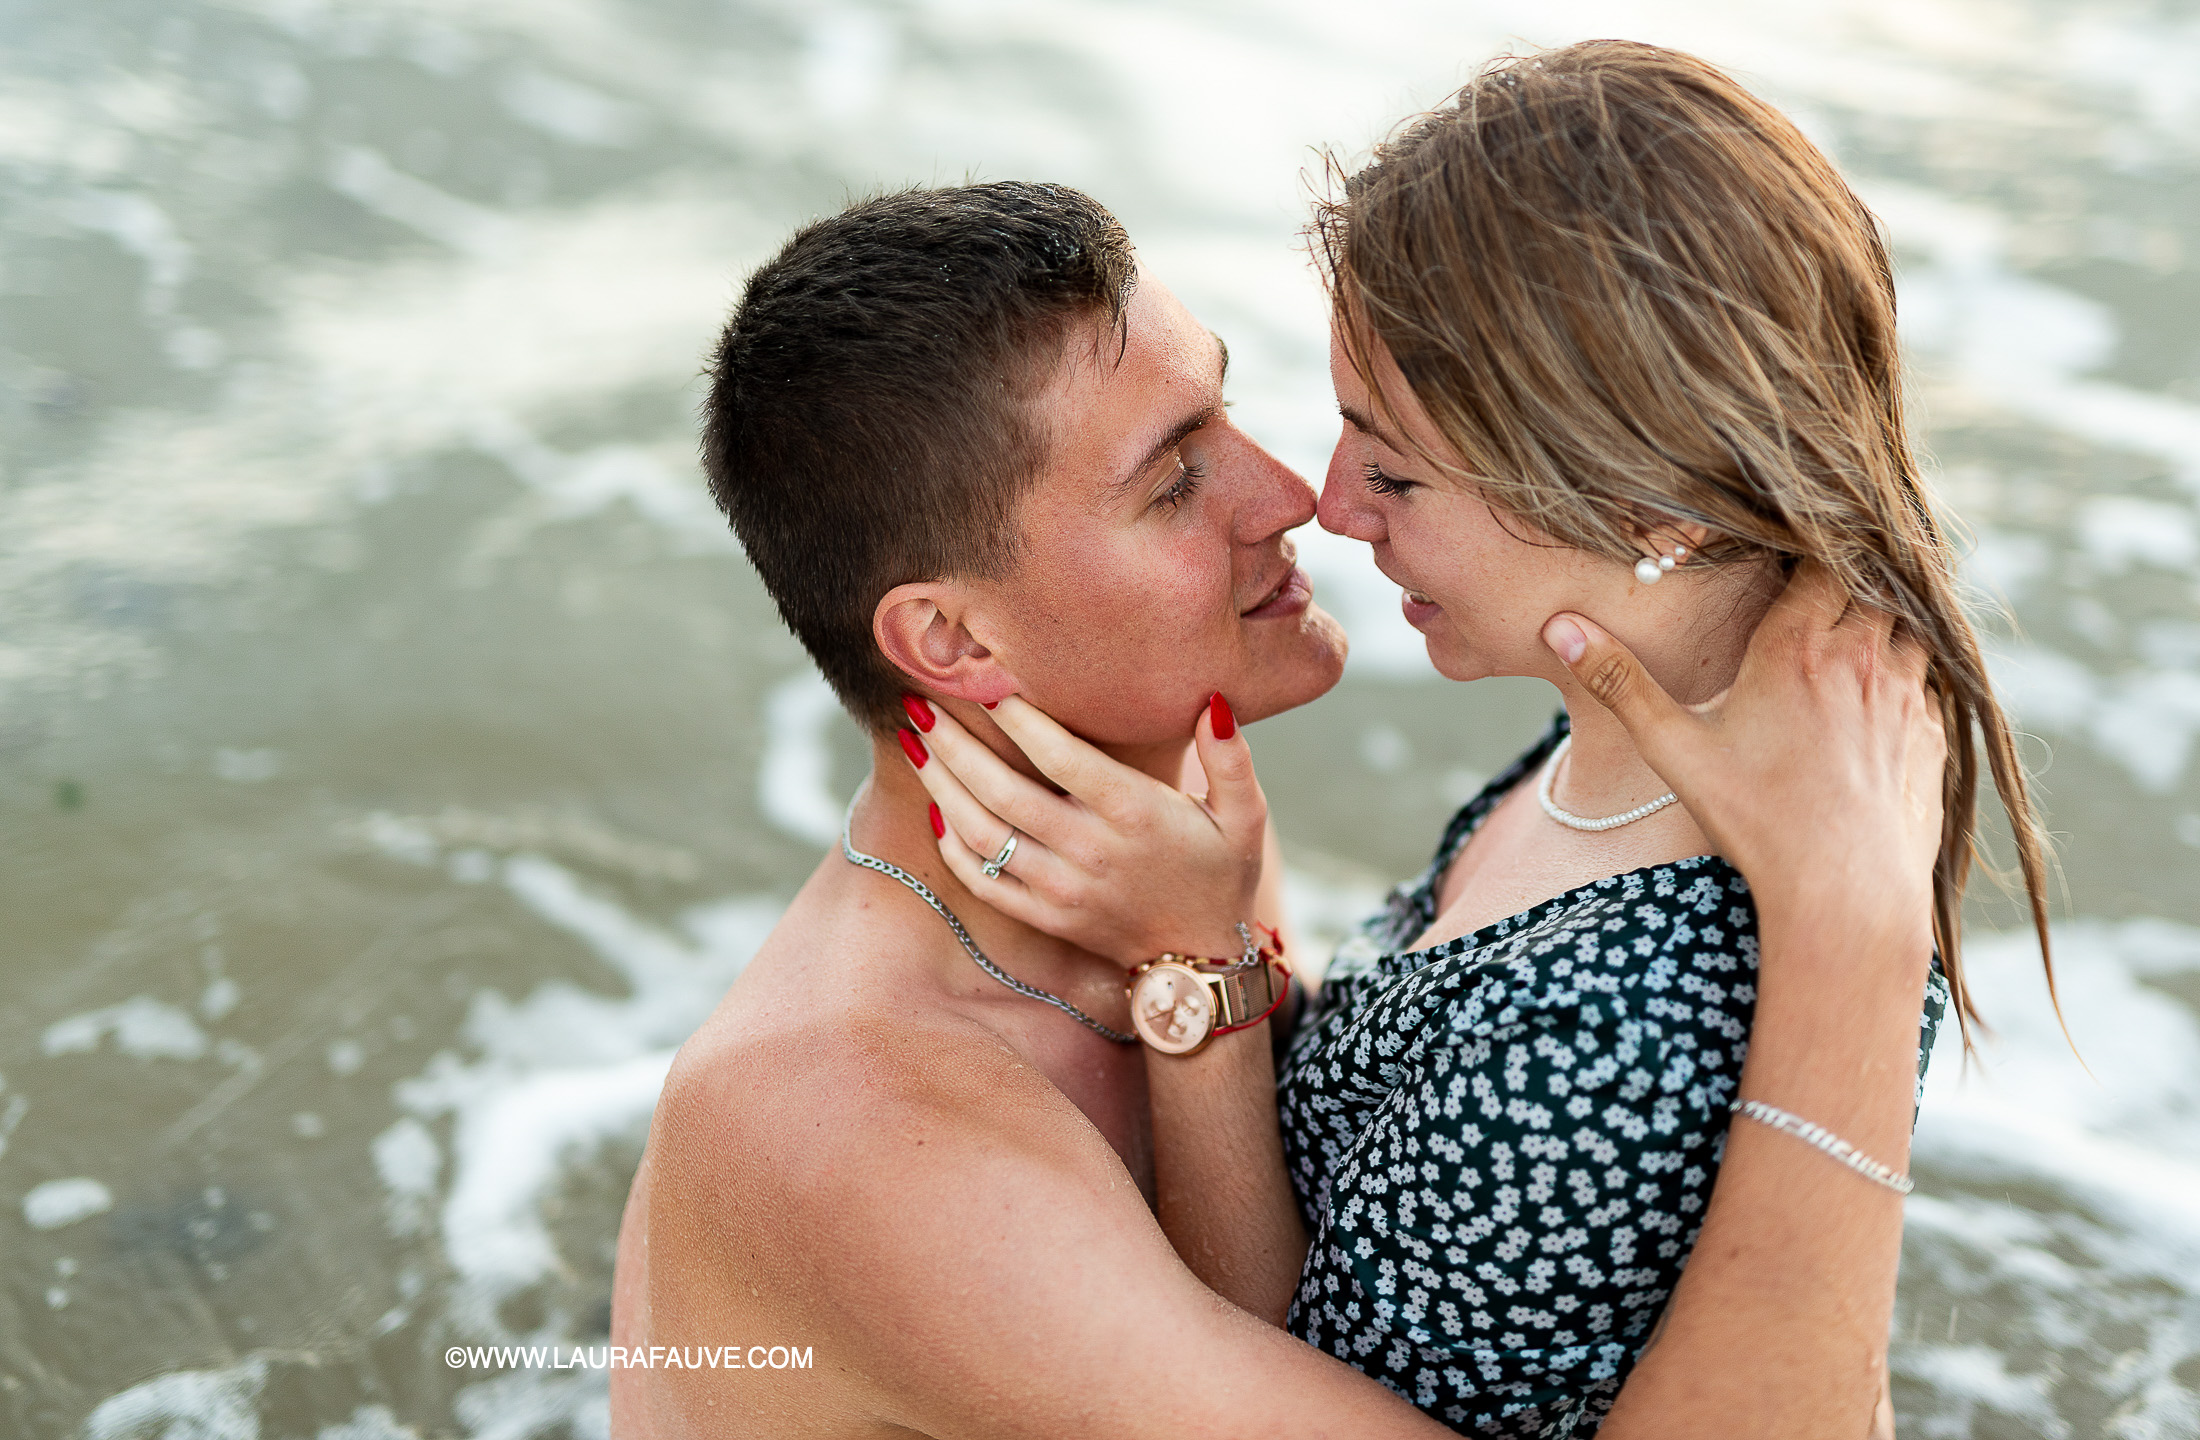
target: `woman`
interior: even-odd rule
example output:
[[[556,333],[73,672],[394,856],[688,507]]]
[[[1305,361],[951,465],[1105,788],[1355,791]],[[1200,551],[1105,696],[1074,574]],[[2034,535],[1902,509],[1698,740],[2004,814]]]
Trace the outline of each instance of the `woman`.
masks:
[[[1223,1294],[1380,1379],[1462,1433],[1626,1433],[1680,1417],[1853,1435],[1886,1407],[1884,1361],[1912,1092],[1945,1000],[1974,1015],[1960,965],[1960,901],[1975,852],[1979,741],[2010,821],[2045,953],[2042,838],[1904,430],[1888,261],[1870,215],[1795,127],[1705,63],[1643,45],[1599,41],[1500,64],[1382,148],[1313,226],[1334,303],[1332,370],[1345,423],[1320,502],[1324,527],[1369,542],[1447,678],[1534,674],[1559,687],[1566,713],[1450,824],[1430,868],[1344,949],[1279,1068],[1280,1130],[1266,1109],[1267,1048],[1227,1034],[1188,1058],[1150,1051],[1162,1223],[1189,1264]],[[1230,956],[1233,922],[1249,914],[1265,808],[1221,696],[1199,728],[1207,824],[1184,825],[1185,797],[1131,777],[1011,698],[996,717],[1067,797],[1028,782],[944,720],[925,781],[946,818],[943,857],[980,896],[1016,917],[1137,965],[1162,949]],[[1921,673],[1939,711],[1938,790],[1873,807],[1920,764],[1917,748],[1774,735],[1718,702],[1731,689],[1859,683],[1865,702],[1911,693]],[[1865,923],[1834,966],[1826,929]],[[1231,874],[1202,893],[1183,878]]]

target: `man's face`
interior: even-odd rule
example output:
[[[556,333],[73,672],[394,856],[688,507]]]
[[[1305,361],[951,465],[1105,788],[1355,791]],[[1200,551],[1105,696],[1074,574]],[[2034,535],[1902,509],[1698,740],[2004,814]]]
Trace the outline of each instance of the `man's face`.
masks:
[[[1313,489],[1230,423],[1221,399],[1226,352],[1162,284],[1143,274],[1127,308],[1127,345],[1094,327],[1074,331],[1062,367],[1035,400],[1049,456],[1020,514],[1020,561],[1008,578],[982,587],[983,640],[1026,698],[1096,743],[1129,746],[1186,738],[1211,693],[1222,692],[1241,720],[1252,721],[1307,702],[1337,683],[1347,649],[1341,627],[1316,605],[1285,532],[1313,518]]]

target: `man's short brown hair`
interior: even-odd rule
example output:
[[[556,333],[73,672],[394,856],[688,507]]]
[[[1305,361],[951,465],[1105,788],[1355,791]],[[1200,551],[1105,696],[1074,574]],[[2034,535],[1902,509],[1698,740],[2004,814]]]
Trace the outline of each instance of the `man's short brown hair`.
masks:
[[[714,354],[704,411],[703,462],[712,490],[785,619],[850,712],[873,732],[893,728],[908,680],[877,651],[871,626],[876,602],[894,586],[927,580],[999,577],[1015,560],[1017,507],[1045,458],[1045,432],[1030,403],[1078,319],[1119,326],[1135,272],[1128,236],[1113,216],[1083,193],[1057,185],[1007,182],[942,189],[914,189],[870,199],[801,230],[750,279]]]

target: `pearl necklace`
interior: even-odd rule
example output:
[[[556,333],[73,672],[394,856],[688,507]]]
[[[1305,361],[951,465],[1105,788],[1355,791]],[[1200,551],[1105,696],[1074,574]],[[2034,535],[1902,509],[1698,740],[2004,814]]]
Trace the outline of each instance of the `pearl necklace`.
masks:
[[[1560,741],[1547,763],[1539,780],[1537,796],[1543,810],[1554,821],[1578,831],[1599,832],[1623,826],[1646,817],[1676,802],[1677,795],[1671,792],[1626,812],[1602,818],[1590,818],[1575,815],[1559,807],[1553,800],[1553,788],[1556,772],[1563,757],[1569,752],[1572,738],[1570,734]]]

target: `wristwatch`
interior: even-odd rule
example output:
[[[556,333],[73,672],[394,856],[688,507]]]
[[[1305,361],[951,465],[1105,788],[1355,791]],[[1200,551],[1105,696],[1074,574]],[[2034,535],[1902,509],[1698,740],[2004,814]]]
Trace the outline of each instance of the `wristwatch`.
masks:
[[[1281,994],[1276,973],[1267,955],[1244,962],[1222,964],[1174,954],[1166,954],[1133,970],[1128,988],[1133,1029],[1145,1044],[1167,1055],[1193,1055],[1218,1035],[1248,1025],[1272,1010]]]

